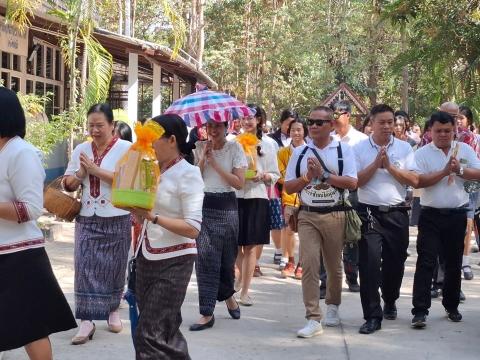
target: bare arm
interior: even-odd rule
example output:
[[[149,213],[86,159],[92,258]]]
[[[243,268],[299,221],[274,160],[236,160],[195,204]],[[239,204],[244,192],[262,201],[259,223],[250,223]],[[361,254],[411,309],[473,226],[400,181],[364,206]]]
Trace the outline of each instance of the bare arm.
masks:
[[[1,202],[0,205],[0,219],[16,222],[18,222],[19,221],[17,213],[14,204],[11,202]]]
[[[358,180],[358,187],[361,187],[368,183],[375,173],[380,167],[381,165],[381,161],[382,153],[379,151],[376,158],[375,159],[372,163],[362,170],[357,172]]]
[[[193,226],[183,219],[179,219],[162,216],[154,214],[152,211],[148,211],[144,209],[136,208],[130,208],[125,210],[130,211],[137,216],[138,220],[145,219],[151,222],[152,226],[160,226],[171,232],[181,236],[193,239],[197,238],[199,234],[199,230],[198,230]],[[157,215],[157,221],[155,225],[153,223]]]
[[[442,180],[442,179],[450,174],[450,172],[446,172],[445,169],[442,170],[426,174],[420,174],[419,177],[418,183],[416,188],[424,188],[432,186],[436,184]]]
[[[285,190],[287,194],[292,194],[297,193],[302,191],[305,186],[309,184],[303,177],[299,178],[284,182],[284,190]],[[312,180],[309,178],[308,178],[308,179]]]
[[[358,181],[354,178],[346,176],[340,176],[332,174],[331,174],[327,180],[326,183],[327,183],[335,187],[343,189],[353,190],[357,188]]]
[[[479,169],[469,168],[465,168],[462,177],[463,178],[466,180],[480,180],[480,171]]]

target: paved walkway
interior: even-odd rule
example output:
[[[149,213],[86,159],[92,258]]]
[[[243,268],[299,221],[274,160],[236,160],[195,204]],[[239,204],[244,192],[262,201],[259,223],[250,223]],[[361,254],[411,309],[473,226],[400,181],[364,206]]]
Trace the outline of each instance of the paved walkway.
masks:
[[[465,318],[460,324],[447,321],[440,300],[434,300],[426,330],[410,329],[410,319],[412,281],[416,257],[415,245],[413,236],[409,250],[412,255],[407,260],[405,277],[398,304],[399,318],[395,321],[384,321],[382,330],[370,336],[358,334],[358,328],[363,323],[359,295],[344,290],[341,310],[342,326],[335,328],[327,328],[323,335],[310,339],[297,339],[294,332],[304,325],[304,310],[302,302],[300,282],[293,279],[281,279],[271,262],[273,251],[271,247],[266,247],[262,259],[265,264],[263,268],[265,277],[254,279],[252,295],[256,304],[249,308],[242,307],[242,319],[238,321],[230,319],[224,304],[219,304],[216,313],[216,323],[213,329],[191,334],[187,327],[198,318],[197,289],[195,275],[191,280],[184,305],[182,330],[187,338],[192,359],[230,359],[276,359],[369,360],[389,358],[389,360],[402,359],[445,359],[480,360],[480,268],[477,264],[480,260],[480,255],[474,254],[472,259],[473,267],[476,276],[473,281],[463,281],[463,288],[468,300],[459,308]],[[97,331],[93,340],[85,345],[75,347],[68,344],[74,334],[74,330],[52,336],[55,360],[120,360],[135,359],[130,335],[127,309],[124,304],[120,312],[127,328],[120,334],[113,334],[106,331],[106,322],[97,321]],[[47,249],[56,274],[70,303],[73,308],[73,255],[72,228],[68,224],[61,241],[48,242]],[[22,348],[5,354],[2,360],[20,360],[27,359]]]

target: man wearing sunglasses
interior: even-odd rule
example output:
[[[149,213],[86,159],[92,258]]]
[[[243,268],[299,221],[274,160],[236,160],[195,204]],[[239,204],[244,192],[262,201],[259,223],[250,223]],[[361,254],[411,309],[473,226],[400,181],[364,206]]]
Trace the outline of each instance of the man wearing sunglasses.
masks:
[[[287,167],[284,187],[288,194],[299,193],[301,206],[298,217],[298,231],[300,242],[300,255],[303,269],[302,282],[303,297],[306,313],[307,324],[297,332],[297,337],[308,338],[322,333],[322,314],[319,303],[319,277],[321,256],[323,258],[328,276],[326,301],[327,309],[325,320],[325,326],[336,326],[340,323],[338,308],[341,302],[342,278],[342,252],[345,233],[345,216],[344,193],[345,189],[355,189],[357,185],[355,160],[353,152],[349,145],[338,142],[331,135],[333,128],[333,112],[329,107],[319,106],[312,110],[307,120],[308,130],[312,141],[307,145],[295,148]]]
[[[352,108],[350,103],[346,100],[337,101],[332,107],[334,112],[334,130],[331,134],[335,140],[348,144],[352,148],[359,142],[368,138],[368,136],[357,130],[350,123]],[[351,292],[360,292],[360,287],[358,283],[358,247],[355,243],[354,245],[345,246],[343,252],[343,258],[344,270],[348,287]],[[326,285],[327,277],[325,269],[322,263],[320,278],[321,279],[320,294],[320,298],[324,298],[326,294]],[[357,191],[354,190],[349,192],[349,201],[354,207],[358,202]]]

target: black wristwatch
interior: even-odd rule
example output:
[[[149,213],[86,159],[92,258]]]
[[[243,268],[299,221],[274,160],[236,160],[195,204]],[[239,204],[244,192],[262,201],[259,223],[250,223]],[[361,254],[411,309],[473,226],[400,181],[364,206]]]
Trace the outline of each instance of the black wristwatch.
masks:
[[[331,172],[324,171],[322,175],[321,181],[324,182],[325,182],[329,179],[331,174],[329,173]]]

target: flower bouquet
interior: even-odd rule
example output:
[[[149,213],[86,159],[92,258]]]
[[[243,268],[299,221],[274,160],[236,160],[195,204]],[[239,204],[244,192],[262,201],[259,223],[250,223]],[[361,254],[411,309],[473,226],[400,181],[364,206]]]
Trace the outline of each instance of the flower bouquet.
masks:
[[[248,133],[244,133],[236,136],[236,141],[241,145],[243,149],[247,159],[248,167],[245,173],[245,179],[251,179],[255,177],[257,173],[256,163],[257,159],[257,153],[256,149],[259,142],[258,138],[254,134]]]

